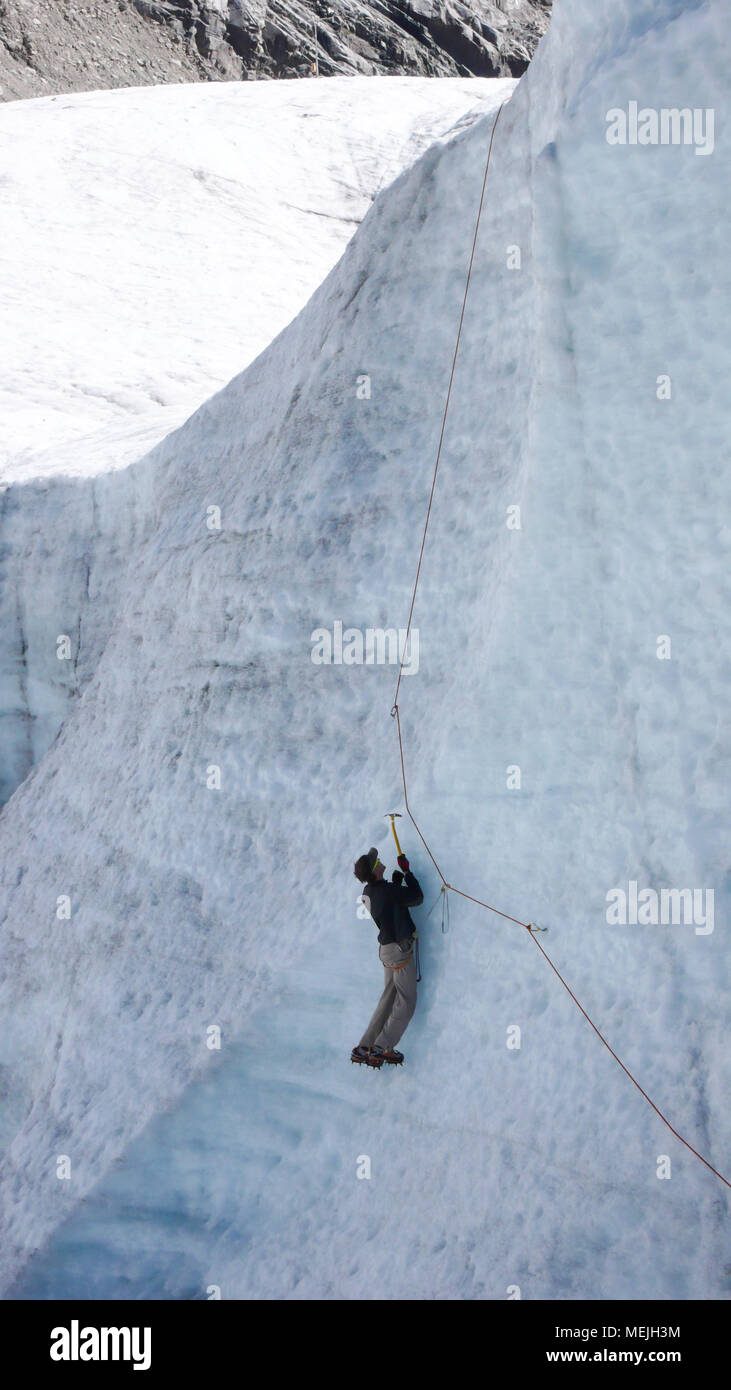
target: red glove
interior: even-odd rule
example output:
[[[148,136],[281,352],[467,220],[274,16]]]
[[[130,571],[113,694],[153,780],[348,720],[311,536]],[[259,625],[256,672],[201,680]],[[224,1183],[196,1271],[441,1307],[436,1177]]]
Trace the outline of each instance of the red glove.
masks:
[[[409,862],[407,858],[404,854],[398,856],[397,862],[400,868],[405,872],[409,871]]]

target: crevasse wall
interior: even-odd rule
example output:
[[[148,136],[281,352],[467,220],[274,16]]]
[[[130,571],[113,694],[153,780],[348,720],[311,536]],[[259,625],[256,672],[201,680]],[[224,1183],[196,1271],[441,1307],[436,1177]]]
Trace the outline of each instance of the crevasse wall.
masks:
[[[302,971],[329,1022],[306,1057],[308,1079],[344,1145],[365,1105],[391,1167],[371,1221],[373,1287],[395,1293],[408,1268],[422,1297],[453,1293],[470,1261],[475,1296],[503,1297],[512,1274],[539,1296],[715,1296],[721,1276],[719,1188],[692,1156],[673,1147],[676,1182],[658,1183],[655,1163],[674,1141],[593,1036],[523,933],[466,905],[448,939],[426,937],[431,982],[413,1034],[409,1089],[368,1102],[341,1070],[361,1019],[372,944],[357,932],[349,864],[384,833],[382,815],[400,795],[391,668],[315,667],[309,633],[320,624],[400,625],[406,618],[490,125],[488,120],[427,155],[378,199],[334,272],[273,346],[144,461],[148,525],[133,552],[106,647],[70,719],[0,820],[6,894],[3,1065],[12,1105],[4,1164],[6,1273],[10,1276],[144,1124],[206,1065],[205,1028],[213,1021],[233,1036],[263,1020],[286,972]],[[722,938],[680,926],[640,931],[608,927],[605,892],[632,877],[650,885],[717,885],[722,853],[719,717],[725,673],[719,651],[720,398],[708,384],[722,363],[724,258],[717,235],[726,153],[715,164],[687,149],[610,149],[604,113],[647,90],[649,103],[713,106],[724,88],[721,5],[601,6],[569,0],[500,121],[415,621],[420,628],[420,669],[400,694],[412,807],[451,882],[549,928],[552,954],[653,1096],[713,1161],[722,1153]],[[288,1214],[277,1271],[279,1296],[303,1296],[286,1259],[305,1243],[313,1294],[335,1249],[340,1289],[356,1291],[348,1254],[362,1238],[363,1214],[327,1164],[312,1202],[328,1221],[305,1234],[297,1174],[284,1154],[274,1185]],[[74,1151],[76,1187],[61,1198],[44,1180],[52,1154]],[[505,1049],[505,1027],[520,1022],[526,1042],[517,1066]],[[675,384],[672,413],[657,399],[655,378],[668,370]],[[431,899],[439,886],[417,843],[411,851]],[[674,634],[674,663],[657,661],[657,634]],[[403,1164],[423,1179],[403,1210]],[[521,795],[506,790],[506,765],[523,768]],[[263,1250],[238,1277],[269,1277]],[[507,532],[506,507],[521,504],[522,532]],[[205,530],[207,506],[221,506],[222,533]],[[73,903],[69,923],[53,916],[59,893]],[[521,273],[508,269],[506,248],[522,249]],[[546,1183],[524,1181],[538,1153]],[[367,402],[354,389],[363,372],[372,378]]]

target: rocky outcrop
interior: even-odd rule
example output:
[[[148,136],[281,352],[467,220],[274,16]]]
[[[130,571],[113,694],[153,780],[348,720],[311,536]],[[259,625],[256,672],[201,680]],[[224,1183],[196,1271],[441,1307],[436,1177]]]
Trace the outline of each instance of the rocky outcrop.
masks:
[[[503,4],[424,0],[380,1],[342,0],[337,5],[321,0],[299,3],[295,0],[276,0],[269,5],[260,0],[223,0],[215,10],[226,38],[248,69],[271,76],[293,76],[309,71],[314,60],[321,74],[386,71],[440,75],[510,76],[523,72],[547,23],[550,5],[529,0],[503,0]],[[190,0],[177,9],[212,9]]]
[[[383,73],[434,75],[516,76],[523,72],[550,20],[550,0],[399,0],[247,0],[0,0],[0,98],[4,100],[70,91],[175,82]]]

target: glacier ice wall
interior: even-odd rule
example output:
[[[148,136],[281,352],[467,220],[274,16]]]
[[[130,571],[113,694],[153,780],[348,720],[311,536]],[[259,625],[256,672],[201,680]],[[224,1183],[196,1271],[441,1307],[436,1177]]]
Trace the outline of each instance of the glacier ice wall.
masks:
[[[282,1203],[275,1256],[262,1230],[245,1264],[228,1251],[240,1296],[361,1296],[360,1289],[497,1297],[517,1278],[529,1297],[716,1297],[721,1286],[721,1188],[667,1132],[598,1043],[520,930],[464,905],[448,937],[426,934],[430,979],[403,1082],[362,1105],[362,1078],[339,1075],[376,985],[373,944],[356,918],[350,863],[384,833],[381,815],[400,795],[391,667],[314,666],[309,636],[318,625],[402,625],[406,616],[490,126],[488,119],[426,155],[377,200],[336,268],[295,321],[254,364],[137,466],[147,506],[102,655],[57,739],[0,817],[4,884],[3,1066],[7,1096],[3,1249],[7,1281],[138,1133],[207,1066],[206,1028],[216,1023],[231,1040],[249,1030],[264,1051],[283,977],[297,972],[310,988],[312,1034],[292,1059],[287,1094],[307,1085],[313,1114],[330,1116],[322,1151],[314,1140],[304,1166],[289,1162],[285,1143],[260,1189]],[[729,153],[721,143],[708,159],[685,147],[609,147],[604,115],[638,96],[649,106],[721,107],[726,59],[721,4],[562,2],[536,59],[500,118],[419,599],[420,667],[400,695],[412,805],[449,878],[468,891],[549,925],[552,956],[648,1091],[710,1159],[722,1168],[724,956],[720,929],[609,927],[605,893],[622,883],[715,887],[720,921],[722,854],[721,712],[727,672],[719,641],[724,592],[721,513],[726,261],[719,234]],[[367,1211],[346,1172],[366,1125],[385,1174]],[[58,1152],[72,1155],[73,1185],[48,1177]],[[517,1064],[505,1046],[505,1028],[520,1023],[525,1041]],[[432,897],[439,886],[415,844],[411,854]],[[672,1152],[674,1181],[659,1183],[655,1163]],[[506,790],[505,768],[522,767],[521,793]],[[657,660],[657,635],[672,636],[672,661]],[[222,531],[207,530],[208,507],[221,508]],[[521,505],[522,531],[504,525],[512,505]],[[672,399],[657,397],[659,376],[671,377]],[[68,922],[54,915],[64,894],[72,905]]]

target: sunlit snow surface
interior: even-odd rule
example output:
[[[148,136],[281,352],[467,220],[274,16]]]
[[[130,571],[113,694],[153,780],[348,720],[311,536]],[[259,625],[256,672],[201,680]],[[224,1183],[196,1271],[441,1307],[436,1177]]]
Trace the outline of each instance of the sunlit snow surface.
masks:
[[[503,1298],[518,1284],[523,1298],[720,1298],[725,1290],[725,1189],[666,1129],[601,1045],[522,929],[454,897],[449,932],[425,915],[440,885],[413,832],[403,837],[425,888],[422,996],[400,1071],[367,1075],[347,1062],[381,988],[372,926],[357,919],[352,859],[372,843],[389,856],[385,813],[401,800],[391,668],[312,665],[309,634],[319,625],[402,625],[406,619],[491,121],[431,151],[377,201],[340,262],[289,329],[245,372],[140,464],[95,483],[106,536],[82,618],[106,627],[100,654],[54,745],[11,799],[0,820],[0,854],[8,890],[3,981],[4,1159],[3,1277],[10,1294],[205,1298],[213,1285],[227,1298]],[[420,670],[400,690],[411,805],[449,880],[550,931],[540,939],[601,1028],[669,1119],[722,1171],[728,1167],[724,854],[724,711],[729,677],[721,640],[729,567],[724,542],[728,263],[723,237],[729,149],[608,147],[605,112],[637,98],[649,106],[716,107],[720,132],[729,58],[725,6],[668,0],[562,0],[536,58],[500,119],[415,619],[420,631]],[[608,926],[605,893],[628,883],[715,889],[715,929]],[[212,1060],[204,1042],[210,1025],[222,1027],[223,1049]],[[129,554],[107,584],[104,554]],[[506,509],[521,504],[522,531],[507,530]],[[221,507],[222,532],[206,530],[207,507]],[[672,661],[657,660],[658,635],[672,637]],[[521,766],[521,791],[506,790],[506,768]],[[73,902],[71,921],[55,920],[59,894]],[[71,1180],[55,1178],[58,1154],[71,1158]],[[657,399],[659,375],[672,378],[672,399]],[[519,1025],[522,1049],[506,1048],[507,1028]],[[221,768],[221,790],[205,786],[212,764]],[[671,1157],[671,1178],[657,1178],[659,1156]],[[518,245],[523,268],[509,269],[507,249]],[[367,372],[371,399],[355,392]]]
[[[0,806],[52,743],[69,709],[96,667],[108,633],[120,577],[133,548],[138,514],[135,491],[122,502],[109,474],[140,458],[273,340],[331,269],[378,192],[444,133],[468,124],[514,89],[514,80],[336,79],[318,82],[232,83],[95,92],[0,105]],[[73,633],[73,661],[58,660],[56,637]],[[68,477],[97,479],[91,486],[68,483]]]
[[[83,474],[129,463],[155,444],[261,351],[298,311],[338,258],[377,193],[430,144],[462,118],[514,89],[515,81],[335,78],[319,82],[297,81],[182,85],[73,94],[5,104],[0,109],[0,482],[59,471]]]

